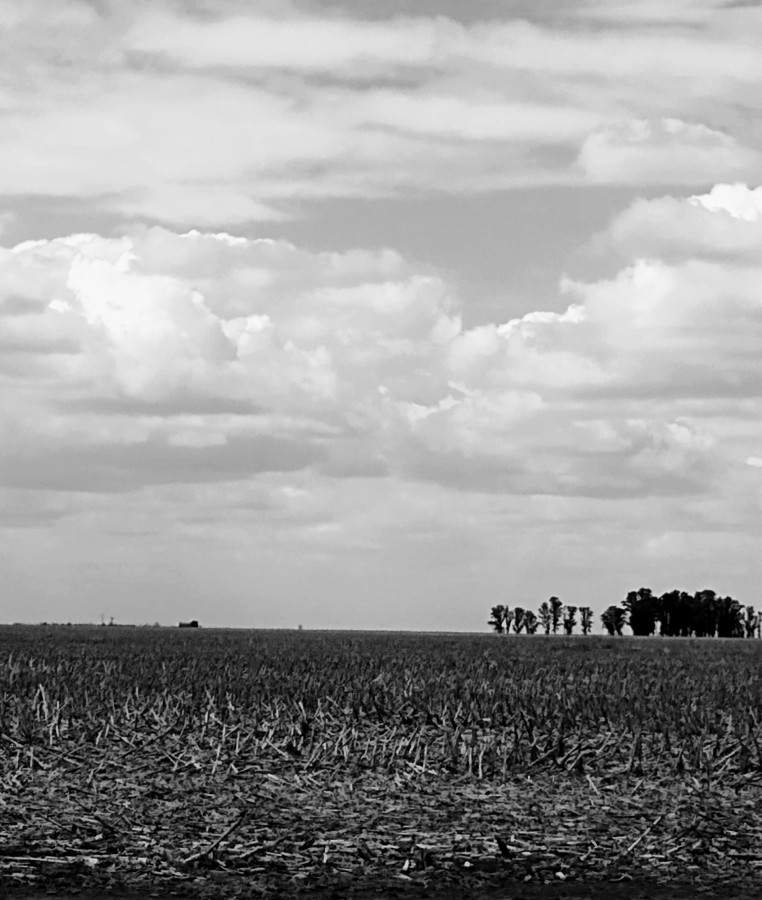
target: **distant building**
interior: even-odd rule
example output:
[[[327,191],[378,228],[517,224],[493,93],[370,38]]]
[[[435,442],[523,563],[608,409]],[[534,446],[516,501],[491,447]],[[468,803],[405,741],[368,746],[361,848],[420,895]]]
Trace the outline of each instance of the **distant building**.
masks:
[[[198,620],[192,620],[188,622],[179,622],[179,628],[198,628],[199,624]]]

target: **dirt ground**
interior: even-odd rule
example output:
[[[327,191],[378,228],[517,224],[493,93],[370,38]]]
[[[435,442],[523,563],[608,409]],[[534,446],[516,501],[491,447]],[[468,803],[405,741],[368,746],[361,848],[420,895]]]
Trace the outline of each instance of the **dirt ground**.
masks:
[[[181,885],[167,885],[164,893],[155,887],[148,891],[118,893],[104,890],[73,893],[62,887],[55,894],[48,891],[31,892],[0,883],[0,888],[9,900],[90,900],[138,900],[172,897],[178,900],[219,897],[266,897],[278,900],[302,896],[320,900],[418,900],[540,900],[693,900],[697,898],[714,900],[759,900],[762,890],[759,884],[733,882],[715,885],[683,882],[661,883],[645,880],[592,882],[586,883],[535,885],[499,879],[468,881],[442,889],[435,881],[404,883],[361,878],[354,881],[343,879],[319,888],[313,887],[295,894],[293,889],[275,889],[266,893],[257,888],[249,890],[245,884],[210,883],[208,893],[198,884],[192,894],[183,894]]]
[[[757,784],[735,792],[698,790],[689,783],[647,784],[641,779],[596,780],[545,777],[530,793],[522,781],[501,785],[434,779],[312,777],[285,771],[277,777],[269,770],[233,790],[228,778],[189,777],[186,786],[159,777],[103,779],[85,795],[81,772],[57,763],[52,769],[38,768],[22,782],[9,783],[0,817],[0,896],[23,900],[70,896],[101,900],[105,897],[231,900],[308,897],[317,900],[404,900],[408,898],[495,900],[685,900],[697,897],[749,900],[762,898],[762,860],[759,849],[762,790]]]

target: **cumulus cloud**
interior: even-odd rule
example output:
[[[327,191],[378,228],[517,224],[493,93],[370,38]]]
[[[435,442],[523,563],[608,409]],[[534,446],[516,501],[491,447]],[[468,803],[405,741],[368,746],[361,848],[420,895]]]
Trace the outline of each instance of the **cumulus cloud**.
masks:
[[[758,259],[762,236],[762,189],[750,190],[743,184],[717,185],[707,194],[685,198],[663,197],[647,200],[639,199],[615,217],[605,232],[593,239],[593,245],[615,249],[627,257],[659,257],[669,260],[692,258],[697,259],[737,258]]]
[[[154,226],[116,239],[89,234],[23,243],[3,251],[0,284],[0,341],[3,352],[4,476],[30,487],[75,485],[82,490],[124,490],[165,482],[244,481],[260,473],[310,470],[328,479],[393,477],[485,492],[584,496],[699,495],[754,454],[755,429],[731,434],[722,426],[733,410],[744,418],[762,395],[760,257],[679,258],[634,260],[612,278],[561,285],[570,306],[563,312],[535,312],[507,322],[463,328],[455,292],[441,278],[413,266],[394,250],[312,253],[287,242],[194,231],[182,234]],[[697,247],[720,221],[755,229],[756,192],[734,186],[699,197],[654,201],[656,209],[696,216]],[[624,215],[643,215],[638,204]]]
[[[744,251],[726,246],[710,257],[703,248],[726,228],[757,230],[757,189],[729,184],[706,193],[635,203],[614,220],[607,238],[626,259],[618,273],[597,280],[565,279],[553,306],[505,321],[464,326],[460,298],[447,280],[391,249],[316,252],[289,242],[194,229],[136,228],[118,237],[88,233],[28,241],[0,250],[0,517],[11,585],[30,575],[42,596],[56,589],[52,576],[74,592],[83,571],[134,572],[124,583],[156,591],[169,580],[215,596],[261,588],[264,621],[282,624],[282,605],[308,583],[344,599],[368,589],[374,604],[424,590],[439,599],[463,578],[488,578],[490,591],[503,589],[505,549],[510,544],[511,570],[541,598],[556,582],[586,584],[596,563],[617,592],[623,579],[676,578],[683,556],[702,547],[701,563],[689,578],[712,577],[709,537],[724,560],[740,564],[750,547],[739,537],[762,519],[762,367],[760,361],[762,258],[750,232],[734,231]],[[338,613],[332,620],[320,596],[321,622],[347,623]],[[49,569],[32,565],[42,554],[56,562]]]
[[[333,468],[378,469],[373,448],[362,439],[377,414],[372,401],[382,381],[400,395],[430,396],[438,388],[426,365],[461,327],[444,284],[433,276],[414,273],[393,251],[310,254],[285,242],[250,240],[196,232],[180,235],[155,228],[132,237],[109,239],[91,235],[27,242],[4,251],[0,338],[9,397],[3,406],[11,439],[6,442],[4,476],[11,481],[108,484],[110,472],[114,486],[166,480],[220,479],[322,464],[332,443],[337,446]],[[369,462],[348,461],[343,440],[367,454]],[[132,467],[132,476],[112,477]]]

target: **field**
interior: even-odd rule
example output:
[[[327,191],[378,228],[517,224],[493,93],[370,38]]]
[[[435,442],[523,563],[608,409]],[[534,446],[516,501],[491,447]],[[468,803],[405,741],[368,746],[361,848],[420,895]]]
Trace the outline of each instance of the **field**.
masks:
[[[526,897],[574,895],[574,885],[617,887],[625,896],[655,895],[657,883],[687,891],[732,883],[756,897],[762,872],[762,641],[239,631],[143,628],[13,626],[0,628],[0,886],[11,892],[105,888],[190,896],[398,896],[435,890],[471,893],[519,883]]]

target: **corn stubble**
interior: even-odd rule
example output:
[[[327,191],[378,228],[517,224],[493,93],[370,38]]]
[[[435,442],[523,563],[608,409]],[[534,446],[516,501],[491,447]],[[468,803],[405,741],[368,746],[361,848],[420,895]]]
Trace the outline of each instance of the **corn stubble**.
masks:
[[[0,741],[17,767],[34,766],[35,751],[68,751],[84,745],[125,753],[157,741],[178,770],[188,766],[239,774],[259,759],[282,760],[307,772],[327,767],[350,766],[386,772],[399,768],[501,781],[523,773],[557,772],[662,774],[687,770],[706,782],[752,775],[762,770],[760,719],[762,712],[762,646],[753,642],[552,638],[223,631],[177,632],[166,629],[30,629],[0,631]]]
[[[28,888],[47,888],[64,861],[66,888],[174,886],[190,897],[198,870],[244,879],[278,896],[336,888],[336,878],[371,879],[369,891],[401,878],[453,884],[476,875],[525,881],[695,877],[724,884],[733,873],[755,880],[762,869],[762,641],[187,630],[108,627],[0,627],[0,870]],[[213,897],[206,875],[200,896]]]

